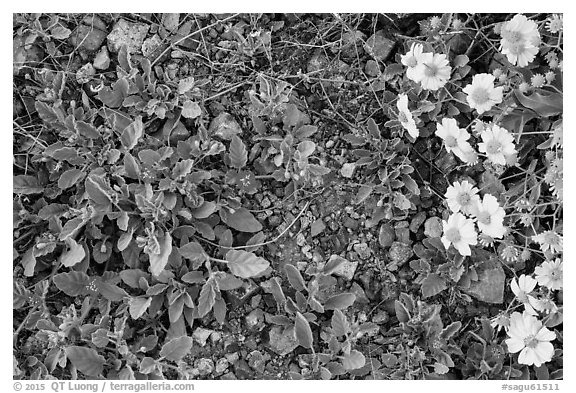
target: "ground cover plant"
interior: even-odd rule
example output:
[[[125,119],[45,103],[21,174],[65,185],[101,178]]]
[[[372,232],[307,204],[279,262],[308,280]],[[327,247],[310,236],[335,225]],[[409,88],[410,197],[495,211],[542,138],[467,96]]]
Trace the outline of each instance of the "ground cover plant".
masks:
[[[20,379],[563,379],[563,37],[562,14],[461,14],[13,14],[13,374]]]

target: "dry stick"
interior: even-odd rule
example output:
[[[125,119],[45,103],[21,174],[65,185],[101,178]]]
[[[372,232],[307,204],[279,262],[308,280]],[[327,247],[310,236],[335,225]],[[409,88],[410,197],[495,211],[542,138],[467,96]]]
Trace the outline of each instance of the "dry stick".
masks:
[[[312,201],[308,201],[304,207],[289,226],[276,237],[271,240],[266,242],[249,245],[232,247],[224,246],[219,245],[196,235],[192,235],[196,238],[216,247],[232,250],[236,250],[255,247],[259,247],[267,245],[275,242],[279,240],[298,220],[307,209]],[[223,260],[216,260],[219,262],[223,262]]]
[[[171,48],[189,38],[193,36],[211,28],[221,23],[223,23],[240,15],[240,12],[233,15],[223,19],[204,27],[197,30],[183,37],[175,42],[167,48],[151,63],[151,68],[155,65],[159,59],[163,57]]]

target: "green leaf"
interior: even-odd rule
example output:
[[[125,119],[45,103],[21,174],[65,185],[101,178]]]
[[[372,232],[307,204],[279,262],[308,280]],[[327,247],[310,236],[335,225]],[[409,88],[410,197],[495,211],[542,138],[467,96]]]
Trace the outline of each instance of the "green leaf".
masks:
[[[235,275],[242,278],[250,278],[258,275],[265,271],[270,265],[270,263],[264,259],[259,257],[252,253],[241,250],[231,250],[227,252],[226,257],[230,271]]]
[[[336,336],[344,336],[350,332],[350,325],[345,315],[338,309],[335,309],[331,321],[331,327],[333,331]]]
[[[366,362],[364,355],[360,352],[356,350],[352,350],[349,354],[342,357],[342,363],[343,367],[347,370],[353,370],[358,369],[364,366]]]
[[[13,181],[13,193],[18,194],[33,194],[42,193],[45,189],[39,183],[37,178],[32,176],[22,175],[17,175],[19,176],[14,176]]]
[[[79,244],[72,238],[67,238],[66,242],[68,249],[61,255],[60,260],[62,264],[66,267],[70,267],[75,265],[83,260],[86,255],[85,251],[83,246]]]
[[[223,273],[216,276],[216,280],[219,289],[225,291],[237,289],[243,285],[244,281],[230,274],[222,272],[219,273]]]
[[[231,140],[229,151],[228,155],[230,160],[231,166],[237,169],[241,169],[246,165],[248,156],[246,148],[242,140],[236,135],[234,135]]]
[[[178,249],[181,256],[189,260],[194,261],[204,261],[207,259],[207,255],[204,250],[202,246],[197,242],[189,242],[183,246]]]
[[[95,174],[90,174],[86,179],[85,184],[85,188],[87,193],[89,197],[96,205],[103,206],[109,206],[111,203],[111,197],[108,193],[108,187],[103,177]]]
[[[142,122],[142,117],[138,116],[135,121],[132,122],[122,133],[120,138],[123,146],[128,150],[130,150],[135,147],[139,140],[144,134],[144,126]]]
[[[213,284],[212,280],[208,280],[203,286],[200,292],[198,303],[198,316],[201,318],[208,314],[212,309],[215,303],[216,292]]]
[[[172,171],[172,178],[175,180],[179,180],[183,178],[189,174],[193,166],[194,162],[195,161],[191,159],[187,159],[179,162],[175,165]]]
[[[61,174],[58,183],[58,187],[62,190],[67,189],[75,185],[85,176],[85,172],[81,171],[81,170],[76,168],[72,168],[67,170]]]
[[[220,211],[220,216],[223,222],[232,228],[237,230],[241,232],[246,232],[253,233],[258,232],[262,230],[262,226],[258,220],[253,216],[253,214],[243,207],[238,208],[232,213],[227,210],[229,209],[221,208]]]
[[[305,282],[301,274],[295,266],[290,264],[285,264],[284,269],[288,278],[288,280],[291,286],[298,291],[302,291],[306,290]]]
[[[59,240],[63,241],[70,237],[74,236],[78,230],[82,228],[85,224],[86,222],[82,219],[78,217],[76,217],[66,222],[59,236]]]
[[[75,127],[78,132],[80,135],[90,139],[95,139],[100,138],[100,134],[94,126],[83,121],[76,121],[75,123]]]
[[[434,273],[429,273],[422,283],[421,291],[422,289],[423,298],[427,298],[438,294],[447,288],[447,285],[445,279]]]
[[[300,345],[306,348],[310,349],[312,348],[313,340],[312,332],[309,323],[301,313],[297,311],[296,313],[295,326],[295,334],[296,338]]]
[[[101,280],[97,280],[96,285],[100,294],[106,299],[112,302],[117,302],[121,301],[125,298],[128,298],[129,296],[123,289],[114,284],[109,283]]]
[[[170,255],[172,251],[172,238],[169,232],[166,232],[164,236],[158,240],[160,244],[160,254],[149,254],[150,266],[150,272],[155,276],[159,276],[167,264]]]
[[[411,318],[409,311],[408,311],[404,305],[404,304],[397,300],[396,300],[394,305],[395,307],[396,316],[399,322],[404,323],[408,322]]]
[[[344,309],[352,305],[356,299],[356,295],[352,293],[343,293],[330,297],[324,304],[324,309],[327,310]]]
[[[72,271],[71,272],[63,273],[58,274],[53,277],[53,281],[56,287],[68,295],[74,297],[78,296],[84,293],[91,280],[89,276],[82,272]]]
[[[450,325],[443,329],[441,333],[440,334],[440,338],[445,340],[449,340],[452,336],[458,332],[462,326],[462,323],[459,321],[457,321],[450,324]]]
[[[98,354],[97,351],[91,348],[76,346],[70,346],[65,349],[66,355],[76,369],[88,376],[99,376],[103,371],[103,367],[106,362],[104,357]]]
[[[539,115],[543,117],[548,117],[557,115],[563,113],[563,95],[559,93],[547,91],[542,89],[538,89],[528,96],[524,95],[519,89],[514,89],[514,95],[524,107],[534,110]]]
[[[202,111],[200,107],[196,102],[189,100],[188,100],[184,102],[181,113],[184,118],[193,119],[197,118],[201,115]]]
[[[180,360],[189,353],[192,347],[193,342],[192,338],[186,336],[182,336],[173,339],[164,344],[161,350],[160,355],[165,358],[172,361],[176,362]]]
[[[25,253],[22,257],[22,258],[21,262],[24,268],[24,275],[27,277],[32,277],[34,274],[34,272],[36,264],[36,259],[34,255],[34,247],[30,247]]]
[[[453,64],[455,68],[457,68],[465,66],[469,61],[469,59],[467,55],[459,55],[455,57],[454,62]]]
[[[194,217],[198,219],[203,219],[207,218],[211,215],[217,210],[218,206],[216,203],[209,201],[204,201],[202,205],[196,209],[192,209],[191,212]]]

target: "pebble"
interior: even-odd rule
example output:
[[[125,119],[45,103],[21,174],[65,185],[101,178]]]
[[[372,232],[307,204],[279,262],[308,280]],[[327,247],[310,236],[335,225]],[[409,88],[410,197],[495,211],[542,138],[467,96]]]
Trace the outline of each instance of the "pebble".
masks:
[[[354,231],[358,229],[359,225],[359,222],[356,220],[350,217],[346,217],[343,223],[343,226],[350,229]]]
[[[424,224],[425,228],[424,232],[426,236],[431,237],[440,237],[442,234],[442,223],[441,219],[435,216],[434,217],[430,217]]]
[[[221,374],[225,372],[228,368],[229,363],[227,359],[225,357],[220,359],[216,362],[215,369],[215,373],[217,374]]]
[[[369,259],[372,253],[372,252],[367,243],[363,242],[361,243],[355,244],[353,247],[354,251],[358,254],[359,258],[363,260]]]
[[[382,310],[377,313],[377,314],[373,316],[372,321],[373,322],[377,324],[384,324],[389,321],[389,315],[386,311]]]
[[[392,263],[400,266],[406,262],[412,257],[413,253],[412,247],[411,247],[404,243],[398,242],[394,242],[391,246],[388,255]]]
[[[203,347],[205,346],[208,339],[213,332],[212,330],[206,329],[199,327],[193,333],[192,338],[199,344]]]
[[[260,203],[261,207],[265,209],[269,208],[272,204],[269,198],[268,197],[264,197]]]
[[[148,32],[149,26],[145,24],[128,22],[121,18],[114,26],[111,32],[107,35],[108,48],[111,52],[115,53],[119,51],[122,46],[126,45],[129,53],[135,53],[140,50]]]
[[[201,358],[194,363],[196,363],[196,367],[201,375],[204,376],[210,375],[214,370],[214,363],[211,359],[205,358]]]
[[[230,364],[233,364],[238,361],[239,357],[239,356],[238,352],[234,352],[225,354],[226,361]]]
[[[296,243],[298,246],[303,247],[306,243],[306,239],[303,233],[299,233],[296,237]]]
[[[335,144],[336,143],[332,140],[330,140],[326,142],[325,147],[328,149],[332,148]]]
[[[94,58],[93,65],[95,69],[104,70],[108,69],[110,65],[110,59],[107,47],[103,45],[101,49]]]
[[[332,255],[329,261],[334,260],[332,259],[339,258],[343,260],[339,267],[332,273],[343,278],[349,281],[353,279],[355,273],[359,263],[354,261],[349,261],[337,255]]]

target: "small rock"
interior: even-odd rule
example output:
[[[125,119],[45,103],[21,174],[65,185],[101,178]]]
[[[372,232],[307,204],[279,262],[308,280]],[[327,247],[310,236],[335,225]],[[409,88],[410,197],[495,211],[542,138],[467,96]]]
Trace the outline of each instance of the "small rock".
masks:
[[[355,302],[359,304],[369,304],[370,302],[364,290],[358,283],[354,282],[350,288],[350,292],[356,295],[356,299]]]
[[[159,34],[154,34],[152,37],[145,39],[143,43],[142,44],[141,50],[143,55],[148,58],[155,57],[154,55],[153,57],[154,52],[158,50],[161,46],[162,45],[162,41],[158,35]]]
[[[371,250],[365,242],[361,242],[363,243],[354,244],[353,248],[354,250],[358,255],[360,259],[364,260],[368,259],[371,255]]]
[[[94,76],[96,72],[94,68],[91,63],[87,63],[78,70],[76,74],[76,79],[79,84],[81,84],[88,83],[92,78]]]
[[[225,374],[220,378],[223,380],[238,380],[233,372],[229,372]]]
[[[373,60],[368,60],[365,67],[365,71],[367,75],[375,77],[375,76],[379,75],[380,71],[380,69],[377,62]]]
[[[377,324],[385,324],[389,319],[389,315],[386,311],[382,310],[381,310],[372,318],[372,322],[376,323]]]
[[[240,126],[233,116],[226,112],[223,112],[213,119],[210,124],[208,132],[212,135],[214,135],[226,140],[231,140],[234,135],[237,135],[242,133]]]
[[[201,347],[205,346],[208,339],[213,332],[214,331],[210,330],[199,327],[193,333],[192,337]]]
[[[269,344],[272,350],[276,353],[281,356],[287,355],[296,349],[299,345],[299,343],[295,336],[294,326],[289,327],[275,326],[270,330],[269,337],[270,339]]]
[[[258,324],[260,320],[260,316],[262,315],[262,310],[258,309],[256,309],[252,311],[246,316],[246,324],[248,329],[254,329]]]
[[[264,197],[266,198],[263,198],[260,204],[263,209],[268,209],[272,204],[269,198],[268,197]]]
[[[321,218],[318,219],[312,223],[311,228],[311,236],[314,237],[321,233],[325,230],[326,226]]]
[[[412,232],[416,233],[420,227],[424,222],[426,219],[426,213],[421,211],[415,215],[411,221],[411,222],[409,227]]]
[[[211,359],[205,358],[201,358],[195,362],[195,366],[198,370],[201,376],[207,376],[211,374],[214,370],[214,363]]]
[[[355,163],[345,163],[340,170],[340,173],[343,177],[348,178],[352,178],[356,165]]]
[[[326,142],[325,147],[327,149],[329,149],[333,147],[335,143],[333,140],[330,140]]]
[[[443,231],[442,226],[442,222],[440,218],[433,216],[435,217],[430,217],[424,224],[425,228],[424,232],[426,236],[431,237],[441,237]]]
[[[396,237],[396,236],[395,232],[390,224],[386,223],[385,223],[381,225],[379,232],[379,243],[382,248],[387,248],[391,246],[394,241]]]
[[[298,246],[303,247],[305,245],[306,241],[306,239],[303,233],[299,233],[296,237],[296,243]]]
[[[395,230],[396,234],[396,241],[404,243],[410,246],[412,242],[410,238],[410,232],[408,228],[404,227],[400,228],[396,228]]]
[[[308,73],[316,72],[314,73],[316,73],[325,69],[329,65],[328,60],[324,54],[320,51],[317,51],[311,58],[308,63],[307,68]]]
[[[140,50],[150,26],[140,23],[129,22],[121,18],[114,26],[107,38],[108,42],[108,49],[114,53],[118,52],[123,45],[126,45],[129,53],[135,53]]]
[[[106,38],[107,28],[103,21],[99,17],[94,15],[95,16],[86,16],[78,27],[74,31],[70,38],[70,41],[73,46],[90,51],[94,51],[98,49]]]
[[[265,369],[266,364],[270,357],[267,353],[263,354],[259,350],[255,350],[248,355],[248,358],[249,366],[255,370],[261,371]]]
[[[404,243],[398,242],[393,242],[390,248],[388,255],[392,263],[399,266],[403,265],[406,262],[412,257],[413,253],[412,247],[411,247]]]
[[[239,356],[238,352],[234,352],[225,354],[226,361],[230,364],[233,364],[238,361],[239,357]]]
[[[346,217],[343,223],[343,226],[352,230],[352,231],[356,231],[358,229],[359,225],[359,224],[358,220],[356,220],[350,217]]]
[[[491,258],[480,264],[476,268],[479,280],[471,282],[469,288],[462,288],[465,292],[484,302],[496,304],[500,304],[503,302],[503,298],[505,283],[505,274],[503,269],[497,258]]]
[[[349,261],[337,255],[331,255],[329,262],[337,258],[339,258],[343,260],[339,267],[335,270],[333,274],[344,278],[349,281],[353,279],[354,275],[359,263],[354,261]]]
[[[383,61],[387,59],[395,45],[395,42],[385,37],[383,30],[379,30],[367,40],[364,46],[367,52],[371,54],[376,60]]]
[[[107,70],[110,65],[110,59],[107,47],[106,46],[102,46],[100,50],[95,57],[93,63],[94,68],[101,70]]]
[[[221,358],[216,362],[215,369],[215,373],[219,375],[220,374],[224,373],[228,368],[228,366],[229,364],[227,359],[225,358]]]
[[[218,342],[222,339],[222,334],[219,332],[213,331],[211,335],[210,336],[211,342],[214,344]]]
[[[268,222],[269,226],[274,227],[275,227],[279,226],[282,222],[282,218],[278,215],[273,215],[268,218]]]

